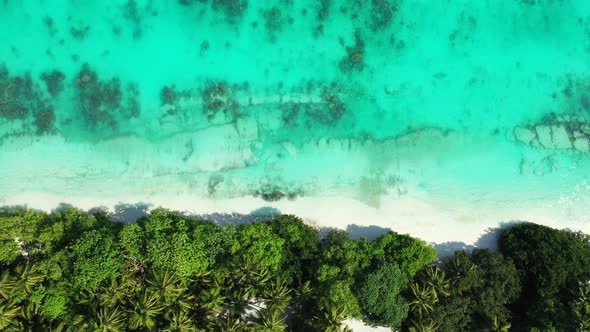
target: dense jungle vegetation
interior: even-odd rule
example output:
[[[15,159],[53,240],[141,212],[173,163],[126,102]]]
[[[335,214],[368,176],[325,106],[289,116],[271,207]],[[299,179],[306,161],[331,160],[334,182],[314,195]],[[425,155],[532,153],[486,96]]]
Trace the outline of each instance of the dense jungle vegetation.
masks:
[[[459,251],[439,261],[432,246],[416,238],[391,232],[369,242],[365,239],[351,240],[345,231],[333,230],[323,234],[294,216],[278,216],[269,222],[222,226],[210,222],[186,218],[176,213],[160,209],[134,223],[113,222],[105,212],[89,213],[74,209],[51,214],[18,210],[0,211],[0,331],[349,331],[343,319],[358,318],[371,325],[406,331],[588,331],[590,327],[590,251],[588,235],[526,223],[517,224],[502,231],[498,243],[500,253],[478,248],[470,252]]]

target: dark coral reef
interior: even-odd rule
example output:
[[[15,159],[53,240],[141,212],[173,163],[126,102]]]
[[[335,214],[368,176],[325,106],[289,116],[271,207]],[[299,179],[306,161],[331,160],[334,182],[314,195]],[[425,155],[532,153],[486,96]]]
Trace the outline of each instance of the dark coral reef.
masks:
[[[105,126],[116,129],[118,124],[117,120],[129,119],[139,116],[140,111],[139,96],[139,92],[136,86],[132,84],[127,85],[123,90],[120,78],[114,78],[107,80],[101,80],[98,75],[88,64],[84,64],[77,76],[75,82],[77,88],[76,93],[77,103],[81,112],[89,127],[94,128]]]

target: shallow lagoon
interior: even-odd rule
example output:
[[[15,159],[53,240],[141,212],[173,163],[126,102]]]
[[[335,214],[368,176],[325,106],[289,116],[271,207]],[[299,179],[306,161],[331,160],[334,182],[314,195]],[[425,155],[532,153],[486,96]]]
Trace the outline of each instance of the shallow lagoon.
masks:
[[[343,203],[353,200],[382,214],[383,225],[408,231],[418,219],[431,218],[424,230],[451,220],[464,227],[485,220],[505,221],[512,218],[552,220],[558,226],[588,230],[590,219],[590,61],[590,2],[565,0],[450,1],[253,1],[241,0],[189,1],[4,1],[0,3],[0,62],[5,67],[0,73],[0,204],[34,204],[48,197],[74,202],[160,202],[156,197],[190,197],[185,205],[255,196],[258,204],[288,208],[288,203],[339,197]],[[409,200],[433,208],[426,213],[402,211],[417,206],[400,204]],[[372,225],[373,220],[352,220]],[[447,214],[438,220],[435,211]]]

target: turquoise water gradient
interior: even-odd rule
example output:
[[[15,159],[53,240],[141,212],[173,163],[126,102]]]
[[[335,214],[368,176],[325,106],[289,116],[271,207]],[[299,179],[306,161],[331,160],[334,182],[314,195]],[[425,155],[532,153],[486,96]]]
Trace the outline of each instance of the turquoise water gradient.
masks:
[[[35,191],[67,196],[99,195],[124,198],[128,195],[189,194],[212,199],[256,195],[268,200],[327,195],[351,196],[377,208],[383,195],[418,198],[439,204],[524,205],[562,209],[564,218],[580,224],[588,220],[590,154],[586,148],[590,134],[590,23],[590,2],[581,0],[535,0],[427,1],[391,0],[355,1],[255,1],[251,0],[177,1],[0,1],[0,62],[6,70],[0,73],[0,201]]]

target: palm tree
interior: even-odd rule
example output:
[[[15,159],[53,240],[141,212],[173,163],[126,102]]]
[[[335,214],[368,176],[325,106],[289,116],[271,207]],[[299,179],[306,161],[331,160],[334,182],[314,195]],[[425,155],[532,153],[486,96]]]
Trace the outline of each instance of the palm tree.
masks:
[[[422,317],[432,311],[434,305],[438,300],[434,291],[432,287],[415,283],[411,283],[410,287],[412,294],[413,299],[409,303],[410,310],[414,313],[419,317]]]
[[[257,263],[254,270],[252,284],[258,287],[263,287],[266,283],[270,281],[272,277],[272,274],[270,270],[267,266],[264,266],[259,263]]]
[[[292,308],[294,311],[294,316],[292,316],[293,320],[289,321],[293,324],[297,326],[301,325],[300,330],[307,330],[309,326],[314,324],[314,319],[310,320],[309,317],[313,317],[316,313],[316,305],[312,302],[314,299],[314,289],[310,285],[310,280],[305,282],[294,289],[294,294],[292,304]]]
[[[267,307],[258,311],[258,316],[253,325],[255,331],[260,332],[272,332],[285,331],[286,327],[285,320],[286,318],[283,314],[282,310],[278,310],[271,307]]]
[[[5,270],[0,277],[0,297],[5,298],[3,299],[8,299],[12,296],[11,295],[15,288],[16,284],[14,278],[10,276],[9,270]]]
[[[441,296],[445,297],[450,295],[450,281],[446,278],[445,273],[438,268],[434,266],[429,266],[425,271],[424,281],[432,288],[437,299]]]
[[[169,303],[167,303],[167,310],[172,311],[189,311],[192,309],[198,308],[198,304],[196,301],[196,296],[187,292],[183,292],[176,297],[169,300]]]
[[[448,270],[452,278],[456,278],[463,277],[467,276],[469,273],[477,268],[477,265],[470,260],[466,255],[455,255],[453,259],[448,262]]]
[[[94,314],[88,323],[79,324],[86,328],[80,329],[83,331],[87,329],[92,331],[111,332],[118,332],[125,331],[125,324],[126,316],[124,312],[117,307],[109,308],[101,308],[94,312]]]
[[[580,281],[578,284],[578,288],[575,294],[575,299],[571,303],[571,308],[574,315],[576,319],[578,331],[585,331],[590,330],[590,281],[582,282]]]
[[[211,330],[221,332],[240,332],[247,331],[247,328],[245,324],[241,319],[228,316],[218,319],[214,320],[210,325]]]
[[[167,332],[197,332],[201,331],[192,323],[194,318],[189,315],[188,311],[184,310],[173,310],[167,315],[169,320],[170,324],[167,328],[162,331]]]
[[[164,307],[161,303],[161,299],[157,293],[148,288],[147,288],[135,298],[130,301],[132,308],[129,312],[129,327],[133,329],[145,328],[149,330],[155,329],[156,321],[156,317],[162,312]]]
[[[290,289],[284,281],[278,280],[272,280],[263,290],[262,294],[262,298],[263,298],[267,307],[279,308],[283,310],[289,303],[291,299],[290,293]]]
[[[246,287],[249,292],[254,291],[258,288],[263,287],[272,277],[269,268],[263,265],[259,262],[255,260],[250,256],[243,256],[238,259],[233,261],[230,265],[230,271],[232,271],[233,283],[242,287]]]
[[[15,288],[19,290],[23,290],[26,294],[30,294],[35,286],[39,283],[43,281],[45,277],[36,264],[27,263],[19,265],[15,268],[16,278]]]
[[[119,281],[113,278],[109,286],[101,287],[98,293],[92,293],[97,298],[93,299],[101,305],[107,307],[112,307],[126,303],[129,298],[132,297],[133,291],[133,287],[127,282],[123,280]]]
[[[313,290],[310,284],[310,281],[308,280],[295,289],[295,291],[294,302],[297,304],[304,303],[308,301],[309,299],[313,297]]]
[[[316,322],[317,327],[321,330],[328,332],[347,332],[352,330],[342,321],[346,318],[346,309],[342,306],[337,304],[333,304],[325,303],[321,311],[323,315],[319,316],[315,316],[314,319]]]
[[[477,266],[473,261],[471,261],[465,252],[457,252],[453,258],[446,263],[445,270],[449,275],[453,289],[453,293],[461,294],[466,291],[472,288],[474,284],[481,280],[481,276],[478,275]]]
[[[43,323],[42,314],[42,310],[41,306],[34,302],[30,302],[23,306],[22,305],[21,315],[24,319],[24,324],[26,328],[30,328],[32,331],[36,327],[40,327]]]
[[[310,280],[305,282],[295,289],[295,293],[293,299],[293,307],[295,311],[298,316],[305,317],[306,312],[310,310],[311,306],[308,304],[313,297],[313,290],[310,284]]]
[[[228,308],[227,314],[236,317],[241,317],[256,298],[260,296],[261,290],[265,289],[268,283],[273,276],[269,268],[263,265],[258,261],[249,256],[240,256],[234,260],[230,264],[227,281],[225,286]]]
[[[57,320],[53,321],[46,327],[46,331],[51,332],[59,332],[74,331],[79,332],[84,330],[80,327],[80,323],[84,321],[85,317],[80,315],[75,316],[70,318]],[[81,316],[83,319],[77,318]]]
[[[412,324],[413,326],[409,328],[409,332],[434,332],[438,331],[438,326],[435,322],[431,321],[427,321],[419,320],[418,321],[412,320]]]
[[[112,309],[119,306],[126,304],[133,295],[134,287],[130,282],[123,280],[112,279],[109,285],[102,286],[95,290],[85,289],[81,290],[77,298],[77,303],[88,309],[91,314],[99,311],[98,309],[103,307]]]
[[[490,331],[491,332],[507,332],[510,330],[511,326],[510,322],[505,322],[498,317],[499,316],[495,316],[492,320],[492,325]]]
[[[167,305],[174,299],[178,298],[185,288],[179,287],[180,279],[173,272],[167,271],[162,272],[158,271],[153,273],[147,281],[158,294],[162,298]]]
[[[227,298],[227,312],[225,313],[227,316],[240,317],[246,313],[247,309],[251,306],[252,302],[252,294],[246,289],[238,287],[234,287],[229,291]]]
[[[100,295],[98,291],[85,289],[80,291],[80,292],[77,296],[77,304],[88,309],[92,309],[92,310],[96,309],[99,305],[100,299]]]
[[[15,303],[11,301],[4,300],[0,302],[0,330],[3,331],[16,330],[14,331],[22,330],[21,322],[19,320],[21,313],[21,307]]]
[[[222,293],[222,288],[220,284],[216,283],[211,287],[206,289],[201,293],[200,302],[203,308],[207,310],[211,313],[217,313],[221,311],[225,307],[226,297]]]
[[[195,293],[216,283],[219,282],[220,278],[217,274],[224,269],[222,267],[215,271],[218,272],[214,276],[211,271],[199,271],[189,279],[186,283],[182,283],[182,285],[186,285],[191,291]]]
[[[77,314],[70,318],[62,321],[58,324],[56,328],[56,332],[61,332],[65,331],[72,332],[84,332],[88,330],[94,330],[90,328],[89,316]],[[96,315],[91,316],[95,317]]]

